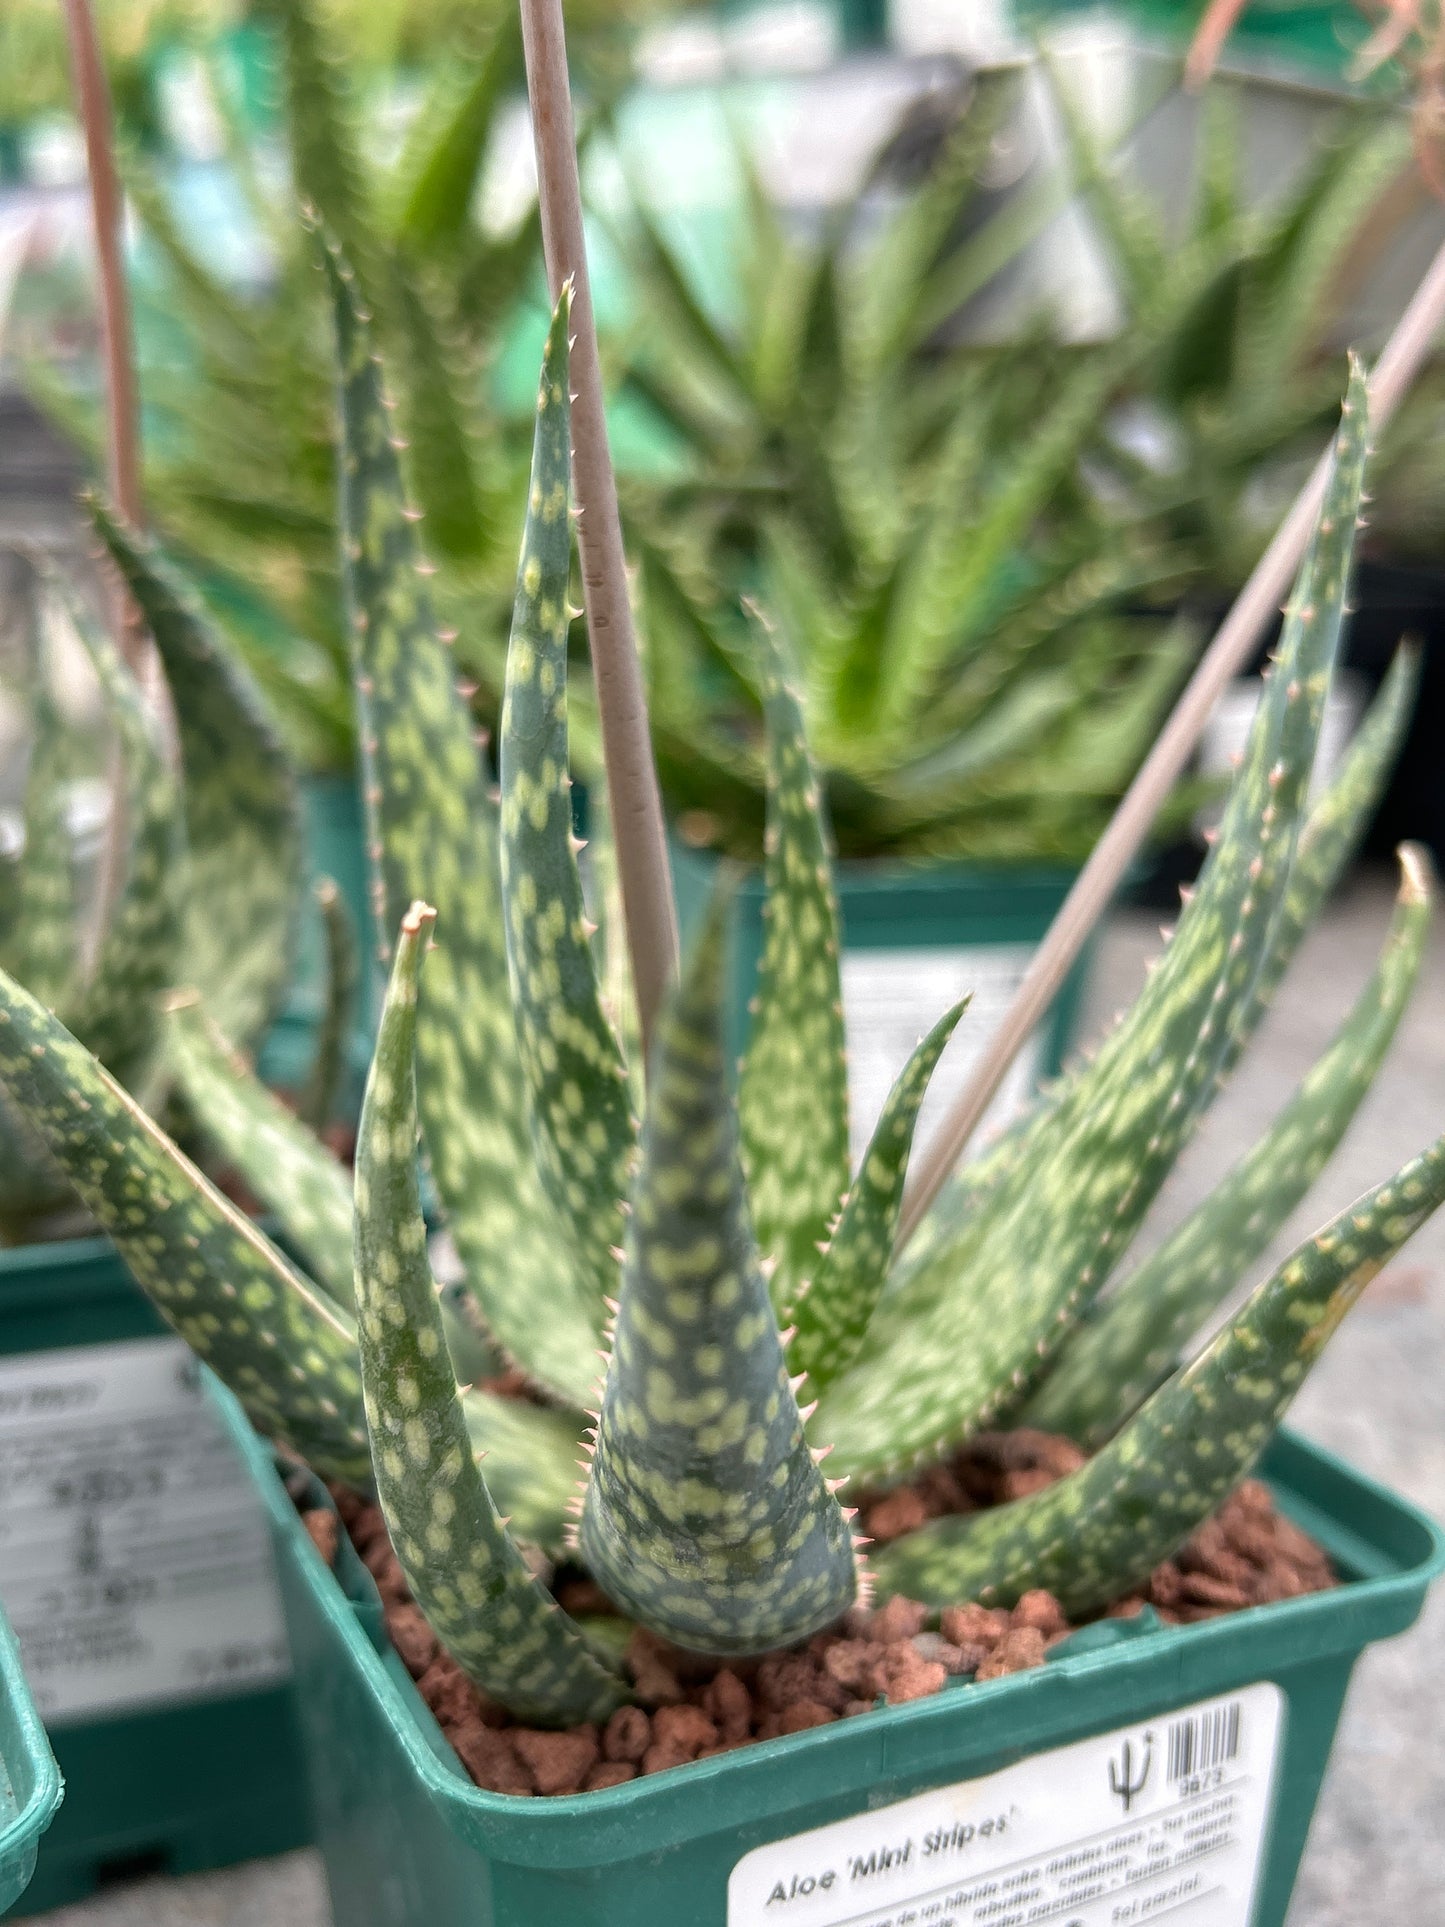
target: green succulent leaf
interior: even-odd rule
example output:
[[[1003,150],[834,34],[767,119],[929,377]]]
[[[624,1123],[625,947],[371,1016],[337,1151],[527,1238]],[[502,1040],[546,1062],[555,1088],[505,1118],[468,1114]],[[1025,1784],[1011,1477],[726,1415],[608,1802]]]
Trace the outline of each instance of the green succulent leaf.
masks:
[[[398,258],[390,280],[391,300],[404,357],[406,405],[405,430],[411,449],[409,471],[434,554],[457,563],[483,563],[490,559],[499,535],[499,504],[487,496],[480,477],[482,450],[474,396],[480,385],[480,370],[470,370],[446,323],[443,294],[432,286],[432,274],[424,265]]]
[[[846,1610],[856,1592],[855,1558],[848,1524],[808,1449],[747,1215],[722,1033],[723,905],[716,901],[658,1029],[643,1137],[643,1159],[629,1220],[621,1299],[578,1540],[588,1567],[618,1606],[683,1647],[724,1654],[767,1650],[805,1637]]]
[[[233,1166],[264,1208],[274,1215],[315,1279],[339,1307],[352,1307],[352,1187],[349,1173],[308,1127],[261,1082],[223,1036],[194,992],[171,998],[168,1011],[168,1056],[178,1087],[208,1143],[221,1159]]]
[[[1170,946],[1135,1006],[1054,1108],[1041,1111],[1012,1147],[1013,1166],[981,1204],[980,1221],[966,1241],[967,1277],[960,1276],[946,1254],[885,1296],[874,1316],[866,1355],[824,1395],[814,1430],[837,1447],[840,1470],[874,1475],[946,1448],[1024,1393],[1103,1287],[1211,1096],[1220,1070],[1229,1062],[1235,1017],[1247,1005],[1285,891],[1339,629],[1366,446],[1364,377],[1356,366],[1344,407],[1325,504],[1288,613],[1280,651],[1216,844]]]
[[[313,893],[321,913],[323,938],[325,996],[314,1058],[298,1100],[298,1116],[315,1131],[320,1132],[334,1116],[345,1081],[360,978],[360,967],[355,932],[339,886],[330,876],[318,877]]]
[[[1053,1590],[1067,1614],[1080,1617],[1129,1592],[1200,1525],[1249,1471],[1324,1345],[1367,1284],[1445,1198],[1445,1139],[1441,1139],[1295,1251],[1191,1364],[1175,1373],[1103,1450],[1078,1471],[1042,1492],[1000,1508],[927,1526],[881,1550],[875,1560],[880,1589],[941,1606],[966,1598],[1008,1604],[1036,1586]]]
[[[414,899],[436,905],[444,935],[432,958],[418,1015],[419,1104],[433,1177],[477,1302],[497,1342],[540,1383],[575,1404],[587,1398],[602,1320],[594,1282],[575,1265],[537,1174],[511,1006],[500,890],[498,816],[447,648],[439,639],[391,433],[380,372],[345,264],[328,248],[323,253],[333,298],[341,379],[343,542],[372,856],[381,930],[393,930]]]
[[[620,1046],[627,1071],[633,1114],[640,1117],[645,1097],[640,1024],[630,958],[615,847],[605,792],[592,792],[588,796],[589,859],[599,941],[602,945],[601,994],[605,1017]]]
[[[115,1242],[133,1275],[169,1324],[235,1393],[260,1431],[297,1451],[323,1476],[365,1486],[370,1480],[354,1334],[347,1316],[288,1263],[260,1231],[202,1175],[84,1047],[26,991],[0,972],[0,1081],[63,1167],[75,1190]]]
[[[16,919],[5,950],[4,964],[49,1007],[63,1006],[75,980],[78,963],[78,934],[72,836],[66,809],[72,760],[63,721],[48,691],[40,684],[30,704],[33,738],[25,794],[25,842],[18,866]]]
[[[1409,644],[1400,649],[1330,784],[1312,808],[1303,826],[1265,958],[1250,996],[1236,1020],[1226,1069],[1231,1068],[1257,1029],[1310,927],[1357,851],[1380,798],[1412,716],[1419,675],[1419,652]]]
[[[114,726],[125,775],[125,850],[120,885],[86,983],[65,1013],[68,1024],[109,1070],[128,1087],[137,1084],[151,1069],[160,1031],[159,997],[174,981],[182,942],[182,890],[186,859],[186,833],[180,790],[168,767],[158,727],[113,643],[72,606],[68,612],[96,671],[106,708]]]
[[[754,1013],[742,1067],[738,1103],[753,1225],[761,1250],[777,1264],[772,1276],[773,1303],[784,1308],[816,1268],[817,1246],[826,1236],[849,1186],[848,1092],[839,962],[839,919],[819,786],[809,757],[800,702],[789,683],[780,643],[759,619],[759,673],[768,733],[768,818],[765,850],[765,933]]]
[[[395,226],[396,238],[411,250],[441,257],[465,241],[472,218],[477,185],[500,107],[522,76],[521,40],[517,18],[504,12],[468,81],[439,122],[433,114],[424,119],[419,151],[402,162],[406,190]]]
[[[326,27],[324,9],[314,0],[260,0],[258,15],[278,28],[288,151],[295,195],[324,222],[368,281],[376,262],[378,243],[372,219],[367,170],[363,162],[356,104],[349,79]]]
[[[507,1519],[512,1537],[560,1557],[574,1523],[572,1515],[581,1454],[582,1415],[487,1392],[471,1385],[458,1388],[463,1415],[475,1455],[484,1463],[488,1488]],[[447,1340],[455,1361],[457,1350],[454,1326],[447,1324]],[[445,1316],[446,1294],[440,1295]]]
[[[361,1365],[377,1490],[394,1547],[418,1603],[451,1655],[482,1689],[521,1719],[559,1725],[606,1718],[627,1697],[620,1676],[607,1669],[529,1569],[510,1537],[474,1458],[429,1266],[418,1184],[415,1055],[417,992],[421,955],[435,912],[417,903],[403,920],[362,1113],[356,1171],[355,1267]]]
[[[1411,717],[1418,680],[1418,652],[1406,646],[1399,651],[1331,783],[1312,808],[1299,837],[1287,886],[1258,976],[1232,1027],[1230,1046],[1215,1082],[1216,1093],[1257,1029],[1309,928],[1357,849],[1373,813]],[[957,1170],[895,1265],[890,1290],[931,1265],[935,1276],[962,1275],[971,1243],[979,1231],[981,1203],[1025,1157],[1031,1128],[1045,1109],[1056,1109],[1082,1070],[1077,1068],[1038,1099],[1033,1109]]]
[[[618,1250],[624,1233],[623,1207],[635,1162],[637,1137],[625,1064],[602,1004],[572,833],[567,720],[568,581],[570,572],[568,339],[570,288],[556,306],[547,339],[539,388],[529,504],[519,566],[500,735],[502,888],[512,1001],[539,1171],[560,1220],[567,1227],[577,1267],[601,1296],[616,1289]]]
[[[889,1268],[918,1113],[934,1069],[969,1001],[966,997],[947,1011],[915,1049],[891,1091],[822,1259],[789,1313],[796,1328],[788,1353],[790,1367],[807,1373],[812,1390],[818,1394],[850,1364],[860,1348]]]
[[[217,1024],[241,1047],[250,1047],[274,1016],[290,975],[303,872],[302,817],[297,772],[246,669],[230,650],[178,572],[153,547],[132,535],[99,502],[91,501],[92,519],[156,641],[175,707],[184,773],[186,827],[190,853],[185,937],[187,981],[196,984]]]
[[[1404,846],[1399,903],[1377,968],[1330,1045],[1267,1133],[1167,1240],[1131,1274],[1066,1344],[1055,1367],[1021,1414],[1020,1423],[1067,1435],[1094,1450],[1113,1434],[1176,1366],[1180,1350],[1269,1243],[1328,1161],[1372,1083],[1419,973],[1429,922],[1428,862],[1421,850]]]

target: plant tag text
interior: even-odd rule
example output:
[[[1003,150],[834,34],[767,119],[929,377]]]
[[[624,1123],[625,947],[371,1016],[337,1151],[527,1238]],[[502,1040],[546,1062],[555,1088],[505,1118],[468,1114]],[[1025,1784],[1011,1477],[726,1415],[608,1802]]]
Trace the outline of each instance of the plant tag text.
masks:
[[[290,1663],[264,1519],[243,1468],[202,1391],[197,1366],[179,1339],[154,1338],[9,1356],[0,1361],[0,1600],[14,1628],[34,1697],[47,1722],[58,1725],[116,1711],[258,1688],[286,1678]]]
[[[728,1927],[1030,1927],[1249,1927],[1271,1796],[1284,1699],[1276,1685],[1263,1683],[1029,1759],[995,1774],[934,1791],[753,1850],[734,1866],[728,1885]]]

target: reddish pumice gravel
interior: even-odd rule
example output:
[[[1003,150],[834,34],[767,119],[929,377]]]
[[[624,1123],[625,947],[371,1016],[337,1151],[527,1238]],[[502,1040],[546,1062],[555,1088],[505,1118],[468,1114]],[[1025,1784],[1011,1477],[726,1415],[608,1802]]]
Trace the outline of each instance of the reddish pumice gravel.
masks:
[[[1050,1592],[1029,1592],[1011,1610],[964,1603],[933,1615],[922,1604],[896,1597],[875,1611],[860,1607],[801,1647],[757,1659],[725,1661],[681,1651],[639,1627],[625,1651],[638,1703],[619,1709],[604,1726],[590,1724],[557,1733],[521,1726],[470,1683],[439,1643],[409,1593],[379,1509],[340,1489],[333,1494],[341,1521],[378,1587],[392,1644],[476,1785],[521,1798],[598,1790],[755,1743],[933,1695],[955,1679],[985,1681],[1041,1665],[1049,1648],[1074,1628]],[[1187,1623],[1328,1588],[1337,1582],[1324,1552],[1278,1513],[1263,1484],[1248,1480],[1141,1591],[1113,1604],[1106,1617],[1129,1617],[1150,1605],[1169,1623]],[[938,1517],[980,1509],[1028,1495],[1077,1468],[1084,1456],[1068,1440],[1024,1430],[978,1436],[953,1460],[926,1470],[908,1484],[859,1498],[859,1525],[868,1537],[883,1543]],[[560,1603],[575,1615],[610,1614],[610,1604],[592,1580],[562,1568],[555,1587]],[[329,1564],[339,1544],[337,1518],[329,1510],[307,1510],[302,1522]]]

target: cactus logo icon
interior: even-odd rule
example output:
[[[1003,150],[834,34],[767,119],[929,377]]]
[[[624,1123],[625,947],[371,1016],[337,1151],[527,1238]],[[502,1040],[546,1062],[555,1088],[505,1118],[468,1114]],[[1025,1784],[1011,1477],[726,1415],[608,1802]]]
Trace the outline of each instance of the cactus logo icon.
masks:
[[[1152,1761],[1153,1733],[1145,1733],[1140,1752],[1136,1757],[1135,1743],[1131,1740],[1125,1741],[1118,1757],[1111,1759],[1109,1765],[1109,1784],[1111,1793],[1121,1801],[1125,1813],[1129,1812],[1135,1799],[1143,1792],[1147,1784]]]

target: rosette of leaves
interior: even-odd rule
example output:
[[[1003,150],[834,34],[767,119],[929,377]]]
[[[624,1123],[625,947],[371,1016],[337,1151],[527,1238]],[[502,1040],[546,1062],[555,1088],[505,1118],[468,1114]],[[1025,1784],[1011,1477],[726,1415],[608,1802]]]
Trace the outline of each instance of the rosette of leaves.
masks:
[[[852,199],[810,221],[775,207],[740,141],[728,313],[699,294],[686,242],[635,189],[613,220],[637,299],[625,379],[671,432],[675,458],[655,482],[628,486],[659,770],[683,837],[750,858],[762,839],[767,761],[762,696],[738,596],[758,595],[787,639],[838,845],[844,856],[922,854],[1045,860],[1086,851],[1139,760],[1186,665],[1188,639],[1143,607],[1149,593],[1175,577],[1178,564],[1139,519],[1125,520],[1089,487],[1082,461],[1126,372],[1144,350],[1144,330],[1110,347],[1069,343],[1047,319],[1030,319],[1009,342],[983,346],[951,340],[950,320],[971,295],[994,292],[1061,202],[1056,181],[1003,206],[988,182],[995,142],[1019,103],[1014,79],[985,79],[944,129],[898,130]]]
[[[184,776],[176,774],[154,712],[108,636],[64,580],[19,557],[12,576],[25,637],[31,742],[21,845],[6,869],[0,949],[7,970],[81,1039],[118,1083],[156,1103],[168,1082],[162,999],[183,975],[238,1044],[251,1048],[275,1015],[290,975],[303,869],[297,775],[248,679],[205,625],[181,580],[153,547],[133,536],[96,503],[94,521],[157,645],[173,704]],[[123,778],[114,802],[124,828],[98,936],[76,845],[72,799],[84,757],[50,690],[54,649],[61,628],[77,635],[92,663]],[[0,1115],[0,1230],[8,1243],[72,1230],[77,1222],[74,1194],[61,1167],[20,1113],[7,1103]]]
[[[1190,198],[1178,232],[1144,183],[1149,158],[1136,145],[1112,156],[1103,152],[1066,83],[1054,81],[1073,179],[1107,263],[1129,333],[1150,321],[1175,279],[1181,251],[1196,261],[1191,292],[1123,397],[1092,455],[1109,487],[1188,558],[1188,584],[1207,597],[1228,594],[1248,575],[1334,414],[1338,392],[1338,352],[1345,311],[1362,290],[1370,264],[1420,206],[1424,191],[1412,179],[1411,139],[1406,117],[1388,102],[1342,104],[1280,193],[1253,201],[1247,184],[1246,97],[1226,79],[1214,80],[1199,97]],[[1392,465],[1388,445],[1374,466],[1373,490]]]
[[[1012,78],[982,79],[916,179],[930,141],[894,137],[853,199],[819,216],[776,208],[741,150],[728,296],[709,299],[694,268],[698,239],[652,210],[642,181],[614,218],[637,298],[626,376],[675,438],[675,461],[648,491],[631,484],[659,768],[684,838],[752,858],[765,817],[766,734],[737,594],[759,595],[788,637],[840,853],[1073,862],[1088,853],[1143,756],[1197,641],[1171,610],[1204,606],[1242,581],[1328,426],[1339,396],[1338,320],[1353,255],[1391,214],[1410,139],[1398,115],[1345,110],[1296,178],[1257,207],[1244,194],[1238,102],[1222,82],[1202,102],[1191,204],[1172,222],[1139,182],[1158,96],[1107,150],[1045,58],[1039,62],[1067,136],[1064,163],[1001,202],[990,186],[993,142],[1017,109]],[[1073,196],[1089,222],[1118,295],[1119,325],[1106,341],[1071,342],[1066,325],[1044,314],[959,333],[955,318],[970,299],[1017,304],[1021,256]]]
[[[764,630],[756,643],[770,731],[769,915],[758,1014],[736,1093],[724,1050],[720,905],[691,951],[659,1023],[638,1116],[616,976],[605,995],[572,838],[567,776],[568,312],[563,295],[543,362],[494,793],[436,625],[370,341],[345,263],[327,253],[340,356],[347,589],[389,986],[360,1132],[353,1197],[329,1191],[316,1144],[265,1138],[259,1092],[215,1054],[210,1064],[236,1125],[311,1200],[295,1217],[293,1263],[209,1186],[34,997],[0,979],[0,1079],[114,1234],[155,1303],[268,1431],[327,1476],[375,1489],[417,1601],[471,1678],[523,1720],[565,1724],[605,1714],[630,1688],[598,1634],[560,1611],[522,1548],[571,1549],[623,1614],[681,1644],[716,1653],[764,1652],[830,1622],[870,1583],[939,1605],[1049,1585],[1075,1614],[1123,1594],[1203,1520],[1253,1464],[1319,1350],[1370,1277],[1445,1196],[1443,1139],[1293,1252],[1187,1364],[1176,1350],[1280,1224],[1347,1123],[1415,979],[1428,911],[1424,858],[1405,852],[1399,904],[1375,975],[1291,1107],[1214,1199],[1181,1232],[1188,1286],[1147,1261],[1104,1298],[1147,1208],[1244,1045],[1359,829],[1409,709],[1408,667],[1400,666],[1333,786],[1309,808],[1309,777],[1341,618],[1365,453],[1365,384],[1353,375],[1321,517],[1292,599],[1274,669],[1210,859],[1143,994],[1089,1063],[1074,1068],[985,1160],[966,1169],[900,1260],[892,1252],[913,1123],[930,1071],[961,1011],[943,1014],[899,1079],[858,1170],[848,1168],[836,910],[820,796],[785,658]],[[1071,1479],[996,1512],[923,1527],[863,1566],[839,1486],[887,1479],[1046,1398],[1084,1344],[1096,1358],[1068,1421],[1101,1448]],[[531,1402],[459,1385],[419,1203],[418,1136],[465,1269],[468,1303],[535,1390]]]
[[[492,401],[490,361],[541,260],[535,209],[500,233],[475,218],[481,175],[499,115],[522,77],[520,39],[514,12],[457,35],[446,62],[433,61],[424,96],[398,156],[382,102],[369,97],[347,32],[312,0],[262,0],[253,17],[265,33],[285,163],[280,181],[265,139],[241,119],[218,50],[200,43],[225,139],[225,169],[264,250],[262,280],[245,286],[217,271],[203,243],[185,232],[161,170],[131,153],[126,184],[137,219],[141,344],[161,342],[139,369],[147,423],[146,491],[152,519],[187,562],[214,618],[245,659],[294,749],[311,768],[350,768],[355,753],[343,623],[330,408],[329,326],[323,288],[294,213],[299,199],[344,241],[398,380],[392,429],[427,524],[437,592],[455,622],[463,609],[474,677],[499,690],[530,423],[512,420]],[[37,369],[41,395],[90,448],[99,448],[101,423]]]

